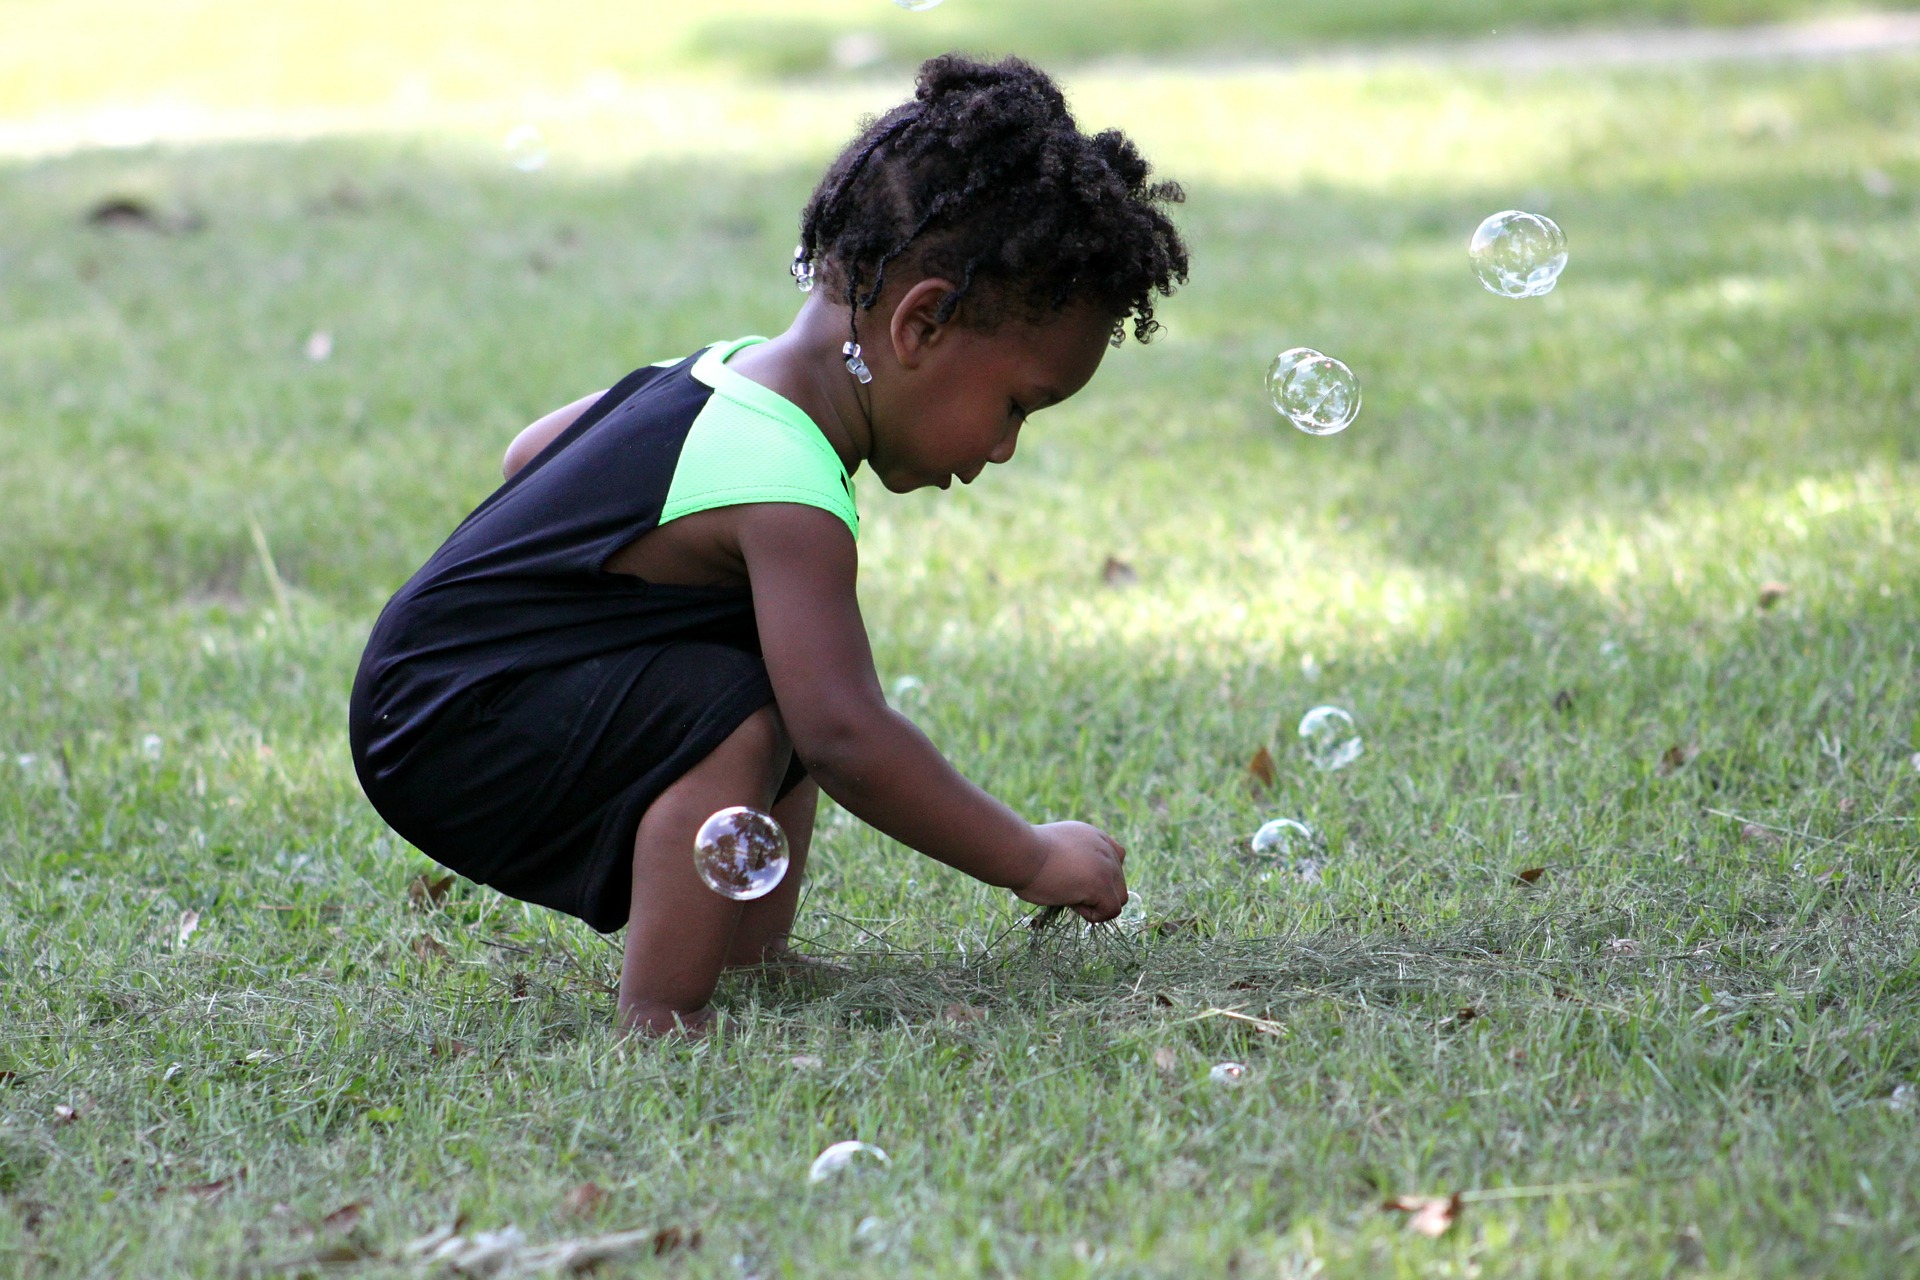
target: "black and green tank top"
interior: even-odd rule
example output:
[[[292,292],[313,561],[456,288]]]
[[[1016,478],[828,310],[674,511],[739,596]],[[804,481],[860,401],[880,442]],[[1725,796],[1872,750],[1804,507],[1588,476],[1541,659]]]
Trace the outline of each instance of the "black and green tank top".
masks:
[[[744,338],[628,374],[471,514],[382,610],[355,680],[350,730],[356,759],[397,763],[437,716],[464,693],[501,676],[563,665],[645,645],[684,639],[718,640],[758,650],[750,590],[654,584],[604,568],[613,553],[660,524],[703,510],[761,502],[801,503],[831,511],[858,537],[858,517],[849,475],[816,425],[792,402],[728,368],[730,356],[761,338]]]

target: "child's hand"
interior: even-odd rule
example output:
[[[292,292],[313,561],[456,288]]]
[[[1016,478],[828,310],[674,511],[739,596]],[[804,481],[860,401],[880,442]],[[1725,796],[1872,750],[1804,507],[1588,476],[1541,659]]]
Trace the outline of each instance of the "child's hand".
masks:
[[[1069,906],[1089,922],[1107,921],[1118,915],[1128,898],[1123,868],[1125,849],[1103,831],[1085,823],[1069,821],[1040,825],[1033,829],[1047,855],[1039,871],[1026,886],[1015,891],[1020,899],[1042,906]]]

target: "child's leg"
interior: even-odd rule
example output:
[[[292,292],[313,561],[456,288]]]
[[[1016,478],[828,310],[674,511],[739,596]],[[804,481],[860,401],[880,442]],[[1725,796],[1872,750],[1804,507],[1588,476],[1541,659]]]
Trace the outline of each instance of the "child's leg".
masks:
[[[760,965],[785,959],[816,817],[819,792],[817,784],[808,778],[802,780],[770,811],[788,838],[790,863],[785,877],[772,893],[744,905],[727,962],[728,967]]]
[[[643,816],[636,835],[632,897],[618,1001],[621,1022],[628,1027],[665,1032],[681,1023],[691,1027],[711,1020],[705,1007],[732,949],[744,906],[709,889],[695,871],[692,849],[699,826],[717,810],[737,805],[768,808],[789,764],[791,748],[775,708],[768,706],[755,713],[708,756],[660,795]]]

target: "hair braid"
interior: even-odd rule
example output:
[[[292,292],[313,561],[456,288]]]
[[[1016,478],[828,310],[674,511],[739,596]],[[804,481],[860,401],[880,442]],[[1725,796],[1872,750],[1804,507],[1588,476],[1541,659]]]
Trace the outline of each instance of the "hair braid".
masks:
[[[949,54],[922,65],[913,99],[874,119],[834,162],[801,214],[800,254],[817,265],[856,314],[875,306],[897,264],[958,282],[940,304],[943,321],[963,310],[966,322],[992,328],[1010,311],[1037,320],[1078,302],[1104,308],[1145,342],[1157,330],[1153,302],[1186,280],[1188,252],[1164,207],[1185,198],[1177,183],[1149,183],[1150,167],[1126,136],[1111,129],[1090,137],[1080,132],[1059,88],[1045,73],[1016,57],[988,64]]]

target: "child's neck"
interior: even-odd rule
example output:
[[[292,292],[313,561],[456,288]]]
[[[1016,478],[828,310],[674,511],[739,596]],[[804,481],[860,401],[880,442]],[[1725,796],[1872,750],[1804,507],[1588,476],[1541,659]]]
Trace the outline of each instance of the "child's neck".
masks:
[[[811,417],[851,475],[872,450],[872,424],[857,381],[848,373],[841,349],[849,331],[846,310],[816,296],[808,298],[787,330],[767,342],[744,348],[728,362],[728,367],[786,398]]]

